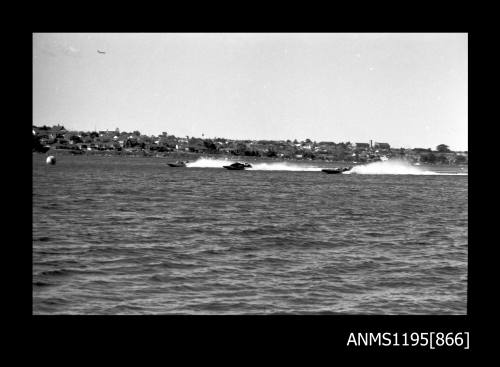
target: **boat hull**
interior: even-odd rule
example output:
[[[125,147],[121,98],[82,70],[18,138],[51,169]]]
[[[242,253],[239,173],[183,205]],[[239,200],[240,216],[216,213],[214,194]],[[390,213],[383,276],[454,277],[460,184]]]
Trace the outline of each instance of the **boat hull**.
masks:
[[[248,163],[243,163],[237,162],[230,165],[229,165],[224,166],[222,167],[230,170],[243,170],[246,168],[253,168],[251,167],[253,166]]]
[[[322,172],[324,172],[328,174],[339,174],[343,172],[342,170],[334,169],[322,169]]]
[[[342,173],[348,171],[349,171],[353,168],[351,167],[344,167],[340,168],[336,167],[337,168],[333,168],[327,169],[329,168],[323,169],[322,170],[322,171],[328,174],[337,174]]]

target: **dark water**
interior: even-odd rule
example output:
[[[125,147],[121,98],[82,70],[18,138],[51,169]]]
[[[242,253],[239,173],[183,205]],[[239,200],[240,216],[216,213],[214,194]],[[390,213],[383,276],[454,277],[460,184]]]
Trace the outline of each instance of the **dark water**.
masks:
[[[212,314],[324,313],[353,314],[465,314],[467,302],[467,176],[389,175],[329,175],[319,172],[277,171],[231,171],[215,168],[168,168],[164,159],[87,157],[59,157],[56,166],[45,165],[45,156],[36,154],[33,158],[33,313],[38,314]]]

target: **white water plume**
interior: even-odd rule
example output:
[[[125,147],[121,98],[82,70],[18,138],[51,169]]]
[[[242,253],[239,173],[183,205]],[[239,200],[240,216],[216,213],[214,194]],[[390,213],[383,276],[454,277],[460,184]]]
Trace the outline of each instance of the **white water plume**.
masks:
[[[414,166],[407,162],[402,160],[396,160],[379,161],[370,163],[363,165],[354,166],[351,170],[343,173],[344,174],[367,174],[374,175],[372,174],[397,175],[467,175],[467,173],[434,172],[434,171],[425,170],[419,167]]]
[[[324,168],[333,168],[331,167],[321,167],[310,165],[306,162],[302,163],[284,162],[256,162],[252,160],[248,161],[228,158],[223,159],[219,158],[211,158],[201,157],[195,161],[187,163],[187,167],[194,168],[222,168],[226,165],[230,165],[236,162],[247,162],[251,164],[253,168],[246,168],[246,170],[253,171],[320,171]],[[414,166],[404,160],[390,159],[390,160],[374,162],[362,165],[356,165],[349,171],[343,172],[343,174],[392,175],[467,175],[467,173],[436,172],[427,170],[420,167]],[[344,168],[345,164],[338,166]]]
[[[252,164],[252,168],[249,168],[249,170],[255,170],[276,171],[321,171],[322,168],[318,167],[311,166],[303,164],[297,164],[286,162],[276,162],[274,163],[258,163]]]
[[[186,163],[186,166],[192,168],[221,168],[225,165],[229,165],[235,162],[228,159],[214,159],[201,157],[195,161]]]
[[[195,161],[187,163],[187,167],[208,168],[221,168],[226,165],[231,165],[232,163],[239,162],[243,163],[244,162],[250,163],[253,166],[250,168],[245,169],[249,170],[282,171],[319,171],[323,168],[319,167],[312,166],[305,164],[301,164],[286,162],[262,162],[256,163],[252,161],[225,159],[216,159],[206,158],[202,157]]]

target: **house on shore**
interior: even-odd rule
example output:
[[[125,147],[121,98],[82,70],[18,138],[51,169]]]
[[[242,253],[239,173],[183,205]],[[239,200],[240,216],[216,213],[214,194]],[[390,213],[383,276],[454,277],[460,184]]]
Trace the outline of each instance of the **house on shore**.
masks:
[[[387,143],[385,143],[375,142],[373,149],[378,150],[380,152],[386,152],[390,151],[390,145]]]
[[[368,143],[355,143],[354,146],[355,151],[361,152],[362,151],[366,151],[370,149],[370,144]]]

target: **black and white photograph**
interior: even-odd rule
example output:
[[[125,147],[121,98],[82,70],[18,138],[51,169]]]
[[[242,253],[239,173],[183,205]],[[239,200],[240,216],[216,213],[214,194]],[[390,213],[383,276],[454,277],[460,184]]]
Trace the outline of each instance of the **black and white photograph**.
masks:
[[[60,33],[32,33],[32,315],[468,315],[468,33],[298,33],[200,33]]]

